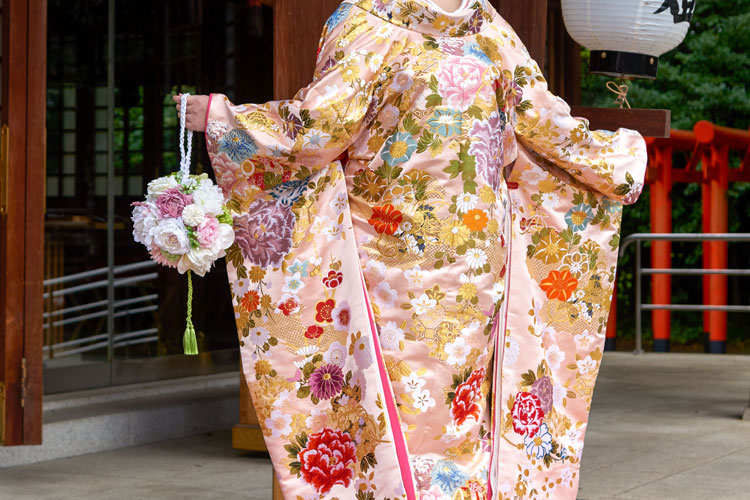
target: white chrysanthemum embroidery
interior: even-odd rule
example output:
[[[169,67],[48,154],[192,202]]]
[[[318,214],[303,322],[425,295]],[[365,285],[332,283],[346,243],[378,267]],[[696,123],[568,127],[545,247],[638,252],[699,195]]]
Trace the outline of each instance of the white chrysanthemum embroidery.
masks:
[[[252,329],[248,332],[248,337],[253,344],[257,347],[262,347],[270,338],[270,332],[265,328],[261,327],[257,327]]]
[[[459,211],[465,213],[473,209],[477,206],[479,199],[476,195],[469,193],[463,193],[458,196],[456,202],[457,207]]]
[[[503,356],[503,365],[509,367],[513,366],[516,362],[519,356],[520,352],[520,346],[517,340],[512,337],[506,337],[505,344],[505,350]]]
[[[476,248],[471,249],[467,250],[465,258],[467,263],[470,267],[470,268],[475,270],[480,269],[487,263],[487,256],[483,249]]]

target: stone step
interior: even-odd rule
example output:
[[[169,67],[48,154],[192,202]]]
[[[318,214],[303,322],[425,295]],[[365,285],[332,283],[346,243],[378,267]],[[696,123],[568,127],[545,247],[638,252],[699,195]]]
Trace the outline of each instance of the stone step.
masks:
[[[228,429],[237,422],[239,411],[239,372],[168,380],[46,396],[44,400],[43,445],[37,446],[0,447],[0,468],[31,464],[43,461],[74,456]]]

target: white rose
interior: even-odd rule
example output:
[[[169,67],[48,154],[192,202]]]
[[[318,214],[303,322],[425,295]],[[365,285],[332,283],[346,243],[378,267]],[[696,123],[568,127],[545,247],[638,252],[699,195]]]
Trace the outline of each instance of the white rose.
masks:
[[[182,215],[182,219],[185,225],[193,227],[201,224],[205,219],[205,213],[203,209],[199,206],[195,204],[190,204],[183,209]]]
[[[133,236],[136,242],[141,243],[149,247],[153,244],[153,230],[156,226],[158,222],[158,210],[153,203],[142,203],[134,208],[132,216],[133,225]]]
[[[171,188],[178,187],[179,184],[174,176],[165,176],[153,180],[148,184],[147,189],[147,193],[149,197],[149,201],[153,201],[158,195]]]
[[[153,236],[153,241],[159,248],[168,253],[176,255],[182,255],[186,253],[190,250],[189,242],[186,229],[181,219],[169,218],[160,220],[152,232]]]
[[[193,203],[203,209],[206,214],[217,216],[222,214],[223,212],[222,206],[224,202],[223,194],[218,186],[214,185],[210,179],[203,179],[199,184],[197,188],[192,192],[193,199]]]
[[[231,246],[234,242],[235,236],[232,225],[220,223],[219,226],[219,232],[217,237],[211,245],[210,249],[214,254],[216,259],[223,257],[225,254],[225,250]]]
[[[198,248],[193,248],[181,257],[177,264],[178,271],[184,274],[187,270],[191,270],[201,277],[205,275],[211,267],[216,258],[210,249]]]

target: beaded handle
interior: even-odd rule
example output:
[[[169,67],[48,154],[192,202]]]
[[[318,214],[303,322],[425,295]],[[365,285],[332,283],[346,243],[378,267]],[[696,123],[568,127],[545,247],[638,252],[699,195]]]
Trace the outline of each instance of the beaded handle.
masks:
[[[190,162],[193,130],[186,130],[185,120],[186,120],[187,101],[190,94],[188,93],[181,94],[180,107],[180,135],[179,144],[181,156],[180,165],[180,179],[183,185],[190,180]],[[185,148],[185,137],[187,137],[187,148]]]

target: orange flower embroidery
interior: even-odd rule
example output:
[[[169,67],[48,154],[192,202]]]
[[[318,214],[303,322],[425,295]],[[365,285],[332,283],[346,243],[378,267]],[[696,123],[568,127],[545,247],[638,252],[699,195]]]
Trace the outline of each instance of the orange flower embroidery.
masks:
[[[368,221],[378,233],[383,234],[393,235],[403,219],[402,213],[390,204],[387,204],[381,207],[373,207],[373,213],[371,217]]]
[[[260,298],[257,292],[252,289],[245,294],[241,300],[241,304],[247,311],[252,312],[256,310],[260,304]]]
[[[478,209],[472,209],[463,215],[463,222],[470,230],[475,231],[479,231],[483,230],[487,226],[488,218],[484,210]]]
[[[541,289],[545,291],[548,298],[551,299],[558,299],[564,301],[568,300],[578,285],[578,281],[567,269],[562,271],[554,270],[550,271],[549,275],[540,284]]]

